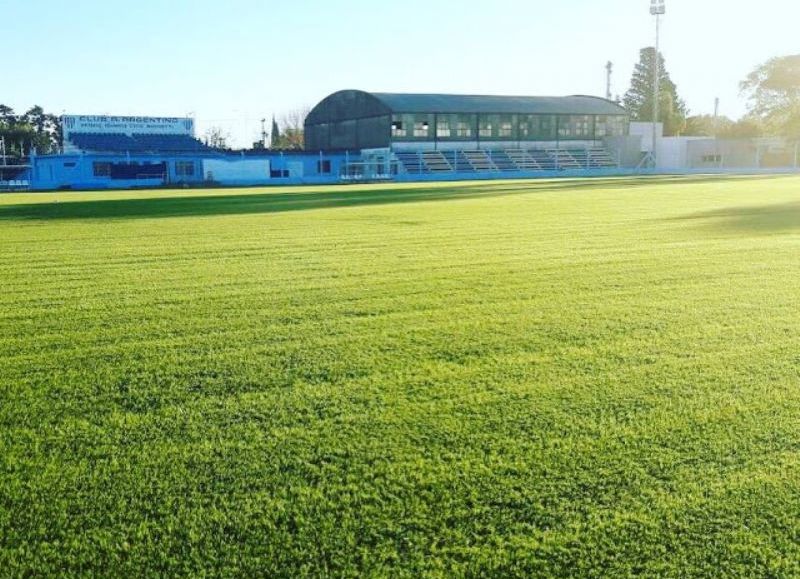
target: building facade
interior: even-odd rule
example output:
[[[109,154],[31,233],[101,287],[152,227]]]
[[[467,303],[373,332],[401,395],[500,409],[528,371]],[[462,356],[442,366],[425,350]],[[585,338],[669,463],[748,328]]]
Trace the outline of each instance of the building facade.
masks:
[[[627,136],[629,121],[628,113],[614,102],[592,96],[538,97],[374,93],[353,90],[347,90],[332,94],[317,105],[308,116],[305,125],[306,150],[354,150],[388,148],[394,150],[461,149],[557,147],[561,144],[602,143],[606,138]]]
[[[196,186],[244,186],[278,184],[327,183],[338,181],[347,160],[347,154],[310,154],[303,152],[260,151],[232,152],[218,150],[207,146],[196,138],[194,120],[190,118],[101,116],[95,115],[65,115],[62,119],[64,138],[63,154],[32,157],[26,174],[30,187],[43,190],[62,189],[116,189]]]

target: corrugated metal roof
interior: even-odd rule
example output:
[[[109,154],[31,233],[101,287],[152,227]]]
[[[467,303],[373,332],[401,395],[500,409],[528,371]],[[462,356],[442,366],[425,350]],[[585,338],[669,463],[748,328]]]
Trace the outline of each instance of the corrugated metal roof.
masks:
[[[520,114],[627,115],[626,110],[615,103],[599,97],[585,96],[541,97],[473,95],[378,93],[377,93],[369,93],[396,113],[443,113]]]

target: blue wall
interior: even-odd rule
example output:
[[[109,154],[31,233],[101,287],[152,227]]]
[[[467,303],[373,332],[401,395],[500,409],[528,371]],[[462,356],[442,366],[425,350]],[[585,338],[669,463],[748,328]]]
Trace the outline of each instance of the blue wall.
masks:
[[[37,190],[75,189],[80,190],[146,188],[187,184],[197,186],[205,182],[207,174],[204,165],[206,161],[224,161],[227,168],[226,175],[214,178],[214,182],[222,186],[249,186],[279,184],[317,184],[338,183],[341,170],[347,159],[351,161],[358,159],[358,155],[298,153],[270,153],[258,155],[225,154],[215,155],[171,154],[167,155],[85,154],[71,154],[36,157],[32,159],[31,188]],[[140,170],[142,174],[153,173],[153,165],[165,164],[166,170],[163,177],[151,178],[114,178],[110,175],[102,176],[95,175],[95,163],[150,165]],[[253,160],[269,161],[272,173],[259,176],[243,171],[243,175],[238,177],[234,174],[236,165],[240,160],[244,165]],[[175,163],[193,163],[194,175],[177,175]],[[118,177],[127,173],[134,177],[137,172],[136,168],[115,167],[112,173]],[[330,171],[325,173],[319,171],[320,160],[330,163]]]
[[[207,160],[225,161],[226,165],[234,167],[239,160],[247,161],[255,159],[268,160],[274,175],[255,179],[245,174],[241,179],[232,174],[223,179],[215,180],[215,184],[225,186],[301,185],[306,184],[335,184],[348,181],[339,177],[347,161],[356,162],[362,159],[358,155],[332,154],[284,154],[266,153],[262,155],[101,155],[97,154],[44,156],[31,159],[30,188],[36,190],[74,189],[81,190],[175,187],[184,183],[191,186],[203,186],[206,176],[204,165]],[[797,173],[798,169],[697,169],[664,171],[608,168],[608,169],[559,171],[508,171],[432,173],[394,175],[389,179],[400,182],[418,182],[505,179],[522,179],[568,177],[597,177],[668,174],[677,175],[700,174],[762,174]],[[94,162],[121,163],[166,163],[168,174],[167,178],[143,179],[117,179],[94,176],[93,166]],[[190,161],[196,165],[195,175],[191,177],[179,177],[175,172],[175,162]],[[330,173],[320,174],[317,167],[320,160],[330,161]],[[291,171],[290,177],[282,177],[283,171]]]

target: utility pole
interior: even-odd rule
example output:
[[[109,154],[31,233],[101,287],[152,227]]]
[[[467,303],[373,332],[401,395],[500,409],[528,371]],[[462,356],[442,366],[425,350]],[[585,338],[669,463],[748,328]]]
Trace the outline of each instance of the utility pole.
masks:
[[[606,84],[606,100],[612,100],[612,84],[613,64],[610,60],[606,66],[607,75]]]
[[[653,153],[652,151],[654,168],[657,167],[657,126],[659,117],[660,91],[660,24],[661,16],[665,14],[665,0],[651,0],[651,4],[650,13],[656,18],[656,35],[654,65],[654,82],[653,105]]]
[[[262,118],[261,121],[261,138],[263,147],[265,150],[268,146],[267,140],[266,123],[266,118]]]
[[[718,159],[719,166],[722,167],[723,163],[722,156],[720,153],[719,140],[719,124],[718,120],[719,116],[719,109],[720,101],[719,96],[715,98],[713,125],[714,131],[715,155]]]

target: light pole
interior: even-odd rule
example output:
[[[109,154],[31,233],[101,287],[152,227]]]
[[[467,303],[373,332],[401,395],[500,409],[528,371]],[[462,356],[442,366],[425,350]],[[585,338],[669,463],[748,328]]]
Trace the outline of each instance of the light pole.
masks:
[[[666,13],[665,4],[665,0],[651,0],[651,4],[650,13],[656,18],[656,35],[654,63],[653,124],[653,134],[652,141],[653,149],[652,153],[654,169],[657,167],[657,127],[659,115],[660,87],[660,17]]]

